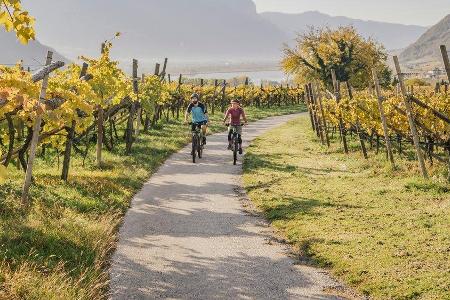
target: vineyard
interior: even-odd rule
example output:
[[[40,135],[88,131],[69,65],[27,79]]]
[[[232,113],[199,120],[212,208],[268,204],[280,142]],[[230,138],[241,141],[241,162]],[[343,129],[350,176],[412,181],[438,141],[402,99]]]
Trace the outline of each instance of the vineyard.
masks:
[[[333,69],[331,73],[333,85],[333,91],[312,83],[305,86],[307,103],[312,127],[323,144],[330,145],[330,135],[338,131],[345,153],[350,152],[346,136],[355,134],[359,140],[360,149],[364,158],[368,158],[367,147],[373,148],[375,143],[377,154],[381,145],[385,145],[386,155],[395,170],[396,165],[393,154],[395,145],[399,155],[406,155],[405,149],[410,145],[414,146],[415,151],[422,174],[425,178],[429,177],[425,162],[426,158],[431,166],[436,162],[447,165],[447,177],[450,182],[450,96],[448,92],[448,82],[438,82],[435,87],[422,87],[406,86],[397,57],[394,57],[397,72],[398,84],[394,88],[381,90],[377,72],[373,70],[373,83],[368,90],[354,90],[348,82],[340,82]],[[450,81],[450,69],[446,47],[441,47],[444,63]]]
[[[286,43],[281,67],[296,79],[285,84],[254,84],[247,78],[205,80],[170,73],[169,58],[155,65],[152,73],[142,73],[142,62],[129,58],[130,73],[112,55],[113,41],[120,37],[120,32],[100,45],[97,57],[80,56],[76,63],[57,62],[50,50],[33,72],[21,61],[14,65],[0,65],[0,299],[108,299],[115,292],[114,285],[126,283],[127,293],[156,292],[161,299],[175,291],[188,298],[206,291],[217,297],[232,292],[235,298],[262,298],[244,294],[274,292],[282,298],[293,298],[290,291],[316,289],[331,294],[347,287],[322,288],[312,269],[328,278],[328,270],[352,289],[374,299],[430,299],[448,296],[448,197],[450,178],[450,64],[446,45],[440,48],[447,79],[429,85],[407,80],[397,56],[393,57],[395,70],[387,62],[388,54],[383,45],[358,33],[351,25],[337,28],[313,28],[298,35],[293,48]],[[242,173],[230,164],[225,167],[226,137],[218,134],[207,139],[204,164],[192,164],[183,149],[192,137],[191,126],[185,122],[185,111],[194,92],[208,109],[208,133],[218,133],[226,130],[222,120],[231,100],[239,99],[250,121],[305,111],[298,119],[296,115],[271,119],[245,128],[244,141],[253,143],[245,150]],[[15,32],[18,41],[25,44],[35,39],[34,19],[21,5],[21,0],[0,1],[0,27]],[[246,193],[293,247],[292,257],[279,257],[285,246],[271,241],[267,228],[248,218],[254,214],[243,200]],[[320,264],[318,268],[300,268],[306,262]],[[188,176],[202,178],[190,185]],[[274,127],[257,141],[251,139]],[[247,190],[239,196],[241,185]]]
[[[0,66],[0,232],[0,298],[21,297],[79,299],[101,299],[106,297],[108,282],[108,260],[113,248],[118,227],[133,195],[168,156],[183,147],[189,140],[188,126],[183,126],[184,113],[193,92],[197,92],[208,108],[211,121],[210,132],[224,131],[221,121],[231,99],[240,98],[251,120],[303,110],[301,89],[284,86],[256,86],[247,81],[239,85],[231,85],[227,81],[191,79],[180,76],[174,82],[166,72],[168,60],[156,65],[153,74],[143,74],[138,77],[138,61],[132,60],[133,74],[129,77],[110,56],[111,44],[105,43],[98,58],[81,57],[83,63],[65,66],[62,62],[52,61],[50,52],[46,60],[46,65],[32,73],[19,64],[12,67]]]
[[[33,163],[36,153],[51,149],[64,156],[61,179],[68,181],[72,150],[84,157],[88,155],[91,142],[96,142],[97,167],[102,167],[102,155],[103,149],[110,151],[119,143],[123,141],[126,145],[125,154],[130,154],[135,140],[141,131],[146,132],[161,120],[179,119],[181,111],[187,106],[191,93],[195,92],[199,93],[212,114],[224,112],[228,105],[229,99],[241,99],[244,106],[266,107],[298,104],[301,99],[301,92],[298,88],[282,87],[257,87],[248,83],[237,86],[229,86],[226,81],[215,80],[214,84],[205,84],[202,79],[199,85],[184,84],[181,74],[176,82],[170,80],[170,75],[166,77],[167,58],[162,68],[157,63],[154,74],[138,76],[138,62],[133,60],[133,76],[127,76],[110,57],[111,42],[102,45],[102,55],[98,58],[81,57],[85,63],[81,66],[72,64],[63,69],[63,62],[52,62],[51,52],[47,58],[47,65],[33,74],[24,70],[20,64],[13,67],[0,66],[0,114],[1,156],[0,160],[4,167],[0,171],[3,177],[8,176],[6,167],[14,163],[26,172],[22,201],[27,204],[28,191],[32,181]],[[124,127],[123,137],[118,133]]]

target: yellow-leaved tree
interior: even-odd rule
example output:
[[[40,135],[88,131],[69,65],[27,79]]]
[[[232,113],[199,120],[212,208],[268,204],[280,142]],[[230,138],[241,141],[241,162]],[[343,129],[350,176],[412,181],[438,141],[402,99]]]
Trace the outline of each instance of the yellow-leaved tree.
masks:
[[[312,28],[307,33],[299,35],[296,40],[296,46],[292,48],[286,46],[284,50],[284,57],[282,61],[282,66],[287,73],[293,74],[304,81],[313,81],[318,80],[328,87],[332,88],[331,69],[336,71],[337,79],[343,82],[350,81],[354,87],[367,87],[370,82],[372,69],[376,68],[381,76],[381,80],[382,85],[388,85],[391,81],[391,72],[386,64],[387,56],[384,47],[373,40],[363,38],[352,26],[348,27],[341,27],[335,30],[328,28],[322,28],[318,29]]]
[[[14,30],[18,39],[21,43],[26,44],[31,40],[35,40],[35,34],[34,25],[35,19],[31,16],[30,16],[28,11],[22,9],[21,0],[0,0],[0,26],[2,26],[9,32]]]

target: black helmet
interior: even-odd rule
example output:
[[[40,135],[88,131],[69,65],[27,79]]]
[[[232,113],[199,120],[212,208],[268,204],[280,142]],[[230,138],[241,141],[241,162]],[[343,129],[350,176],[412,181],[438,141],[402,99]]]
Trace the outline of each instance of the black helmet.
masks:
[[[190,98],[190,99],[194,99],[194,98],[198,100],[199,100],[200,97],[199,94],[195,93],[193,93]]]

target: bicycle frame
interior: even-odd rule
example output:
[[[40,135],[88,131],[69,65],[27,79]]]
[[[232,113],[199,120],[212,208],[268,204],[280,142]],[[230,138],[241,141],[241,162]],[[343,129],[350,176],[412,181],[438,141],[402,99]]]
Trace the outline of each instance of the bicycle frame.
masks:
[[[202,158],[203,146],[203,132],[201,126],[197,125],[195,128],[195,130],[191,132],[192,134],[192,149],[191,156],[192,154],[193,164],[194,162],[195,164],[197,153],[199,158]],[[189,123],[190,126],[193,123]]]
[[[233,153],[233,164],[236,165],[237,163],[237,155],[239,147],[238,135],[237,128],[239,126],[241,127],[245,124],[241,124],[239,125],[231,125],[232,127],[231,131],[232,129],[231,135],[232,133],[231,142]],[[228,126],[230,126],[230,124],[225,124]]]

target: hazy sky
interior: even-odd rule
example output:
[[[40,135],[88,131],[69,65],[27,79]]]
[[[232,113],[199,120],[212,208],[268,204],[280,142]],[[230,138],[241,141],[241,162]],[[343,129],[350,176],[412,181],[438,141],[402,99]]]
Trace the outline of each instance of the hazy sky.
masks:
[[[361,19],[392,22],[405,24],[422,25],[428,26],[433,25],[450,13],[450,0],[253,0],[256,4],[259,12],[266,11],[279,11],[292,13],[316,10],[335,16],[344,16]]]

